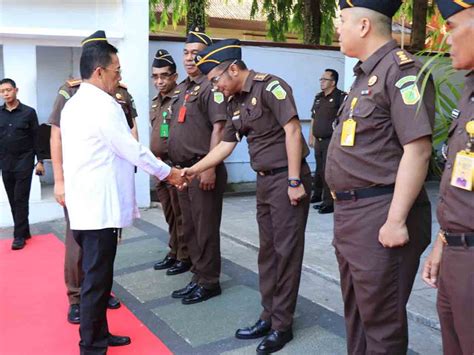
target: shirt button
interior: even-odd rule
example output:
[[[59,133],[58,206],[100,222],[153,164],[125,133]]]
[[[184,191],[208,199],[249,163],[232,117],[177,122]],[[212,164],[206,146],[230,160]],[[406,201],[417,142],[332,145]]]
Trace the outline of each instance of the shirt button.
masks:
[[[457,133],[460,134],[464,133],[464,129],[461,128],[457,130]]]
[[[12,125],[13,124],[9,124],[10,128]]]

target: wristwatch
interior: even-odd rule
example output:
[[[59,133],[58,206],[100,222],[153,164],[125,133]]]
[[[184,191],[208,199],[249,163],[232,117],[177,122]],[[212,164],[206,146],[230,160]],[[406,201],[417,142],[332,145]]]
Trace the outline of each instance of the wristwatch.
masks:
[[[290,178],[289,180],[288,178],[288,186],[294,188],[299,187],[301,184],[301,180],[299,179],[294,178]]]

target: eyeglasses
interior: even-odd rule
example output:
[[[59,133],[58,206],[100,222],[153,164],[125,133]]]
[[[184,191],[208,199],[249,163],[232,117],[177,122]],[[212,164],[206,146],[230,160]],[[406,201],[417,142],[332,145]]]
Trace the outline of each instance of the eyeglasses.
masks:
[[[320,77],[319,81],[333,81],[333,79],[321,78]]]
[[[104,67],[101,67],[102,69],[115,72],[117,74],[121,75],[122,73],[122,69],[120,68],[112,69]]]
[[[152,79],[157,80],[168,80],[176,73],[163,73],[161,74],[152,74],[151,77]]]
[[[226,73],[228,69],[229,69],[231,65],[235,64],[238,61],[236,60],[235,60],[228,65],[226,67],[221,73],[221,74],[210,79],[211,84],[215,86],[217,85],[224,73]]]

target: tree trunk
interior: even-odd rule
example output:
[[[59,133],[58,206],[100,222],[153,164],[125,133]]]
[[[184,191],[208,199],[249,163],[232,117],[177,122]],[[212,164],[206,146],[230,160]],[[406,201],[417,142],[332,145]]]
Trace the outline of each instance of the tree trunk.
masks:
[[[411,48],[415,50],[421,50],[424,48],[426,35],[426,21],[428,5],[428,0],[413,0],[413,16],[411,38]]]
[[[205,31],[206,21],[206,4],[207,0],[188,0],[188,9],[186,21],[187,31],[194,30],[198,26],[200,30]]]
[[[304,21],[304,25],[303,40],[305,44],[319,44],[320,40],[321,28],[321,21],[320,0],[303,0],[303,6],[304,16],[303,14]]]

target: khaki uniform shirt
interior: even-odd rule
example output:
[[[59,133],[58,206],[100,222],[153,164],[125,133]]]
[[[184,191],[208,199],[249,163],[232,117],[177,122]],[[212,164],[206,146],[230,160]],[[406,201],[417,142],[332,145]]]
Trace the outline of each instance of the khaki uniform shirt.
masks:
[[[288,160],[285,140],[286,136],[283,127],[293,118],[298,118],[296,106],[291,87],[283,80],[270,74],[259,74],[251,70],[241,92],[233,97],[228,104],[228,120],[226,124],[223,141],[234,142],[240,141],[241,137],[246,136],[248,144],[252,168],[256,171],[264,171],[288,166]],[[302,159],[308,155],[309,150],[303,137]]]
[[[419,82],[415,84],[416,76],[423,65],[409,54],[398,48],[396,42],[392,40],[380,48],[364,62],[359,62],[354,68],[356,78],[348,95],[338,113],[338,122],[331,140],[328,152],[326,168],[326,180],[331,190],[342,191],[378,185],[390,185],[395,183],[397,172],[403,152],[403,146],[420,138],[432,135],[435,113],[434,90],[431,78],[427,81],[424,96],[420,98]],[[351,117],[351,105],[357,99],[352,115],[356,123],[354,146],[341,146],[341,138],[343,123]]]
[[[69,80],[60,87],[54,103],[53,108],[48,120],[48,123],[56,126],[60,128],[61,112],[67,102],[78,90],[82,80],[78,79]],[[126,116],[129,127],[133,128],[133,119],[138,117],[133,98],[128,92],[124,85],[121,83],[115,95],[115,99],[122,107]]]
[[[205,76],[202,75],[194,79],[187,78],[176,87],[172,105],[172,116],[168,141],[168,153],[170,158],[174,164],[184,163],[205,156],[209,151],[213,125],[218,122],[226,120],[226,101],[223,94],[219,92],[213,92],[211,84]],[[184,123],[179,123],[180,110],[184,111],[181,107],[185,107]]]
[[[455,157],[459,151],[466,149],[469,138],[466,128],[467,122],[474,120],[474,72],[470,72],[467,77],[462,97],[459,103],[459,110],[458,117],[454,119],[449,129],[448,148],[448,156],[445,168],[440,185],[440,199],[437,211],[437,215],[440,226],[444,231],[461,233],[474,231],[474,220],[473,216],[474,206],[474,191],[469,191],[456,187],[450,185]]]
[[[163,160],[168,160],[168,138],[161,135],[160,132],[161,126],[165,120],[169,127],[171,116],[171,104],[175,89],[173,88],[168,94],[164,95],[158,94],[154,99],[153,97],[150,113],[151,135],[150,140],[150,149],[156,157],[158,157]]]

